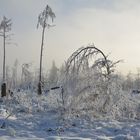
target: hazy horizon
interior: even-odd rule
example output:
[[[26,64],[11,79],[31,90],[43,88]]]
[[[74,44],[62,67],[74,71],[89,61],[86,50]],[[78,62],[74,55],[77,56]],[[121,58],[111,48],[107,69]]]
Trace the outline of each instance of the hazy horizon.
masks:
[[[15,34],[11,38],[13,43],[17,43],[17,46],[11,44],[11,45],[6,46],[6,64],[12,66],[14,63],[15,59],[18,59],[20,64],[27,63],[32,63],[35,68],[39,67],[40,46],[41,38],[41,28],[38,29],[36,28],[38,15],[45,7],[47,3],[56,14],[56,18],[54,21],[55,27],[46,30],[45,38],[45,42],[43,56],[43,66],[46,69],[50,68],[53,60],[54,60],[59,68],[63,62],[67,60],[72,53],[82,46],[86,46],[90,44],[94,43],[96,47],[100,49],[107,55],[109,54],[110,59],[116,61],[120,59],[124,59],[124,63],[118,64],[117,69],[120,73],[126,74],[130,71],[135,73],[140,66],[139,61],[140,39],[140,20],[139,16],[140,8],[140,1],[136,0],[74,0],[76,1],[68,0],[23,0],[0,0],[0,22],[3,16],[5,16],[12,19],[13,24],[11,33]],[[2,72],[3,48],[2,43],[2,38],[0,38],[0,73]]]

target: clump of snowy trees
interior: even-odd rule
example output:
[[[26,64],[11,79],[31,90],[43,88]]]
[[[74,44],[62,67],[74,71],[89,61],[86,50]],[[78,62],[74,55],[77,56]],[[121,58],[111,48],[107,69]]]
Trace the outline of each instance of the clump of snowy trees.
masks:
[[[58,112],[63,120],[70,118],[80,117],[95,118],[104,118],[123,119],[125,118],[140,119],[140,104],[139,100],[140,96],[139,94],[135,95],[131,92],[135,89],[135,91],[139,91],[140,83],[140,77],[139,70],[136,76],[129,74],[125,77],[119,74],[115,71],[116,65],[121,62],[121,60],[114,62],[101,50],[93,44],[85,47],[80,48],[73,53],[60,68],[57,68],[55,61],[52,62],[52,66],[48,73],[42,72],[42,57],[44,41],[45,29],[52,26],[48,23],[48,18],[54,19],[55,15],[51,8],[47,5],[45,9],[41,13],[38,18],[38,26],[40,25],[42,28],[42,38],[41,42],[40,63],[39,72],[38,70],[34,72],[31,68],[33,64],[29,63],[25,63],[20,67],[21,75],[18,75],[18,61],[16,60],[12,69],[12,70],[6,65],[5,58],[6,57],[5,50],[5,43],[11,29],[11,20],[4,17],[0,25],[0,34],[3,38],[3,48],[4,52],[3,63],[3,76],[1,90],[1,97],[5,97],[7,92],[7,101],[5,101],[7,104],[9,112],[13,112],[14,108],[18,109],[19,112],[23,111],[25,112],[44,111],[48,109],[54,110]]]
[[[139,78],[139,74],[133,75],[129,73],[126,77],[119,74],[115,71],[116,64],[119,64],[120,60],[115,62],[111,61],[107,55],[106,56],[104,52],[93,45],[87,45],[89,46],[80,48],[71,55],[66,62],[59,69],[56,65],[54,60],[52,63],[52,66],[48,72],[43,72],[42,77],[42,95],[37,97],[38,72],[39,71],[35,72],[31,69],[32,65],[31,63],[25,63],[20,67],[21,71],[21,76],[17,76],[18,63],[17,59],[12,69],[6,68],[7,87],[13,90],[13,96],[7,98],[7,107],[10,112],[16,109],[21,112],[22,111],[28,112],[44,111],[48,109],[57,111],[61,119],[66,119],[70,118],[81,117],[93,119],[95,118],[99,119],[103,118],[122,119],[126,118],[133,119],[140,119],[139,108],[140,110],[140,103],[139,101],[140,95],[132,92],[136,88],[138,91]]]

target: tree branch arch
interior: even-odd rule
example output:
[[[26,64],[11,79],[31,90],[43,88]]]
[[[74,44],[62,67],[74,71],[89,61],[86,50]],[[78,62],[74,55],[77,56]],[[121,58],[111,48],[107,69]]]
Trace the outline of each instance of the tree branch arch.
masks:
[[[107,57],[109,57],[105,55],[102,50],[98,49],[94,44],[91,45],[86,46],[88,47],[84,47],[80,48],[72,54],[69,58],[66,63],[66,75],[70,74],[74,74],[75,72],[79,74],[80,70],[83,70],[86,64],[88,68],[93,68],[97,67],[101,69],[104,69],[104,73],[102,70],[102,74],[106,77],[108,76],[114,71],[113,68],[116,64],[120,62],[120,60],[115,62],[110,61]],[[94,60],[94,63],[91,62],[91,58],[95,58],[97,56],[101,56],[96,60]],[[89,67],[89,63],[92,63],[90,66]]]

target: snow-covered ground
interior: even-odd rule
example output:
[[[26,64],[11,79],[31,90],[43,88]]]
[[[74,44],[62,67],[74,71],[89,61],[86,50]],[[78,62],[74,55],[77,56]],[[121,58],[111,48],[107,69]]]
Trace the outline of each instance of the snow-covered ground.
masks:
[[[112,120],[111,119],[107,120],[102,119],[102,120],[98,119],[98,118],[90,120],[77,117],[63,121],[60,119],[60,115],[59,115],[57,110],[55,110],[48,108],[44,111],[39,110],[35,112],[33,111],[27,110],[26,111],[25,106],[27,106],[27,102],[25,105],[24,103],[24,110],[23,108],[23,104],[19,106],[18,104],[16,104],[18,110],[15,114],[13,109],[12,111],[13,113],[6,119],[7,115],[8,117],[9,112],[7,112],[4,105],[1,105],[0,114],[0,140],[140,140],[140,121],[135,119],[127,119],[122,121]],[[20,107],[21,110],[19,112],[19,107]],[[28,102],[28,107],[30,105]]]
[[[53,140],[62,139],[62,140],[66,139],[71,139],[78,140],[82,139],[87,140],[97,139],[98,140],[112,140],[110,139],[117,140],[139,140],[140,138],[140,122],[136,121],[125,121],[121,122],[113,120],[111,121],[95,120],[90,122],[85,120],[77,119],[73,120],[73,122],[67,122],[66,120],[65,124],[61,124],[58,119],[57,117],[57,113],[55,112],[49,111],[45,113],[39,113],[39,112],[34,114],[20,113],[16,116],[10,117],[6,120],[6,127],[0,129],[0,140],[49,140],[47,139]],[[0,121],[2,125],[3,120],[2,116],[0,120]]]

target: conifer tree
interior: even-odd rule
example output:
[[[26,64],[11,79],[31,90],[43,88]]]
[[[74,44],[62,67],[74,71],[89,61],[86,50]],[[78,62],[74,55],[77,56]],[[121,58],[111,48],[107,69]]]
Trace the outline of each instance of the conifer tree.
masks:
[[[45,29],[50,27],[53,26],[48,23],[49,17],[52,21],[53,22],[54,17],[55,19],[55,14],[49,6],[47,5],[44,10],[40,13],[38,17],[38,21],[37,28],[39,27],[39,24],[42,28],[42,35],[41,46],[40,59],[40,63],[39,76],[38,91],[39,96],[41,93],[42,95],[42,59],[43,51],[44,41],[45,33]]]
[[[4,15],[3,19],[0,24],[0,36],[3,37],[3,82],[1,86],[1,97],[7,96],[6,95],[6,69],[5,71],[6,67],[6,39],[8,39],[10,35],[9,33],[11,30],[12,22],[11,24],[11,19],[7,19]]]

